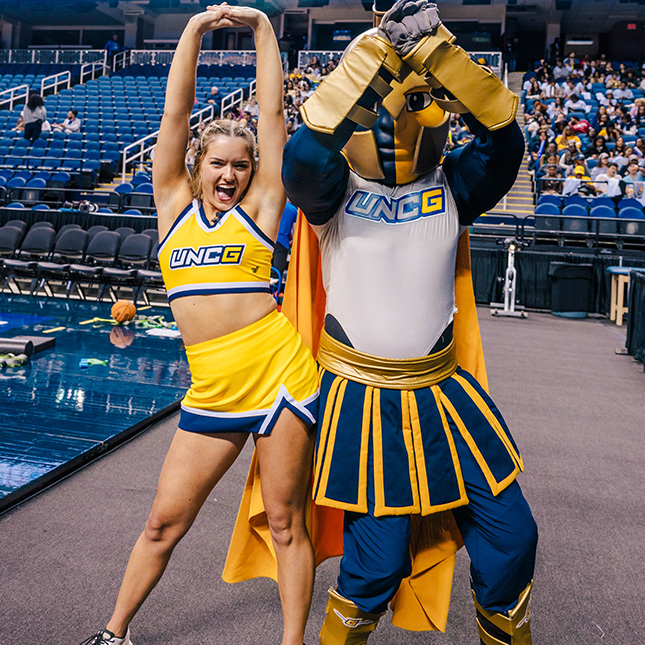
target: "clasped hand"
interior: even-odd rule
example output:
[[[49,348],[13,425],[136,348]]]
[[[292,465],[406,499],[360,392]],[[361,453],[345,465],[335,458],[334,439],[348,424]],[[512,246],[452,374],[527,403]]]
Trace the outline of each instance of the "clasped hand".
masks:
[[[236,27],[247,26],[255,30],[262,21],[267,19],[264,13],[254,8],[241,6],[230,6],[225,2],[218,5],[212,5],[208,6],[206,11],[195,15],[191,20],[195,21],[201,34],[214,30],[230,27]]]
[[[421,39],[434,33],[441,22],[436,4],[425,0],[399,0],[389,11],[385,13],[378,29],[380,35],[391,42],[396,52],[402,57],[408,54]]]

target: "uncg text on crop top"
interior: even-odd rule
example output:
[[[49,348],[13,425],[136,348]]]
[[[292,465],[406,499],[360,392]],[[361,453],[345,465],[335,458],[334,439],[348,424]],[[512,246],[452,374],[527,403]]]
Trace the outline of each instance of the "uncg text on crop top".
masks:
[[[236,293],[270,293],[270,273],[274,243],[238,205],[222,215],[218,222],[212,223],[206,217],[203,207],[196,199],[181,212],[159,247],[158,256],[169,301],[184,296]]]

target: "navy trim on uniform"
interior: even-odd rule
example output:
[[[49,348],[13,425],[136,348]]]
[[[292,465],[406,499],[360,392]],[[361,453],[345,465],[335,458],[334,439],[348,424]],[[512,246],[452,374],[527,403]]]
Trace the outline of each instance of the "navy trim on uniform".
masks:
[[[172,295],[168,295],[168,300],[169,302],[179,297],[199,295],[224,294],[235,293],[271,293],[271,287],[260,286],[259,287],[225,288],[195,289],[178,293]]]
[[[168,239],[174,231],[179,225],[182,219],[190,210],[194,206],[192,201],[188,206],[184,208],[177,218],[174,221],[164,239],[159,243],[158,248],[158,254]]]
[[[244,416],[236,416],[224,417],[200,415],[187,410],[182,407],[180,413],[179,428],[188,432],[213,433],[239,432],[269,435],[283,410],[288,409],[292,412],[309,427],[316,424],[303,411],[284,398],[275,410],[270,410],[271,418],[269,424],[262,428],[267,418],[267,414],[263,414]],[[314,400],[303,406],[315,420],[317,416],[318,406],[318,395]]]

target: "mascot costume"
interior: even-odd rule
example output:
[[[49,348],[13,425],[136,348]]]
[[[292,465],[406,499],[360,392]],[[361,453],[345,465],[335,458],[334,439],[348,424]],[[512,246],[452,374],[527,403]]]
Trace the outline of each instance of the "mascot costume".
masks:
[[[322,645],[364,644],[389,605],[393,610],[393,624],[411,630],[445,629],[456,549],[465,544],[471,560],[471,583],[479,635],[482,644],[530,645],[529,606],[538,530],[515,477],[524,465],[502,416],[488,394],[470,274],[467,226],[497,203],[514,183],[524,152],[523,136],[515,120],[518,100],[490,70],[473,62],[440,21],[436,5],[422,0],[399,0],[382,18],[379,27],[361,35],[346,50],[340,63],[302,107],[304,124],[285,147],[283,178],[289,199],[302,210],[291,260],[284,310],[315,353],[321,368],[321,406],[314,464],[312,534],[317,561],[342,552],[337,588],[332,589],[319,639]],[[275,573],[270,537],[261,505],[257,466],[253,463],[223,578],[230,581]],[[443,157],[450,113],[460,113],[475,139]]]

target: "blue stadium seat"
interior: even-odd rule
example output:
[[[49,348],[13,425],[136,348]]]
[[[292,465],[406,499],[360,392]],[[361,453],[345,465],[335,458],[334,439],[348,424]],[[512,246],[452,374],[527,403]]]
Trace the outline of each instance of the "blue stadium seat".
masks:
[[[639,201],[635,199],[631,198],[624,198],[619,201],[617,207],[619,211],[625,208],[632,207],[641,210],[644,208]]]
[[[586,206],[582,206],[581,204],[568,204],[570,205],[565,205],[562,211],[562,215],[569,217],[569,216],[576,217],[586,217],[588,214]]]
[[[563,202],[564,207],[571,205],[576,204],[580,205],[587,209],[588,205],[587,199],[581,196],[577,195],[570,195],[564,199],[564,204]]]
[[[535,209],[535,215],[561,215],[561,210],[559,206],[553,203],[544,203],[538,205]]]
[[[591,210],[596,208],[602,206],[609,208],[615,213],[616,205],[612,199],[608,197],[597,197],[592,199],[589,206]]]
[[[608,206],[604,205],[598,205],[591,208],[589,215],[596,218],[616,218],[616,211],[612,208]]]
[[[645,219],[645,212],[643,211],[643,207],[639,208],[629,207],[621,208],[618,212],[618,217],[622,219]]]

